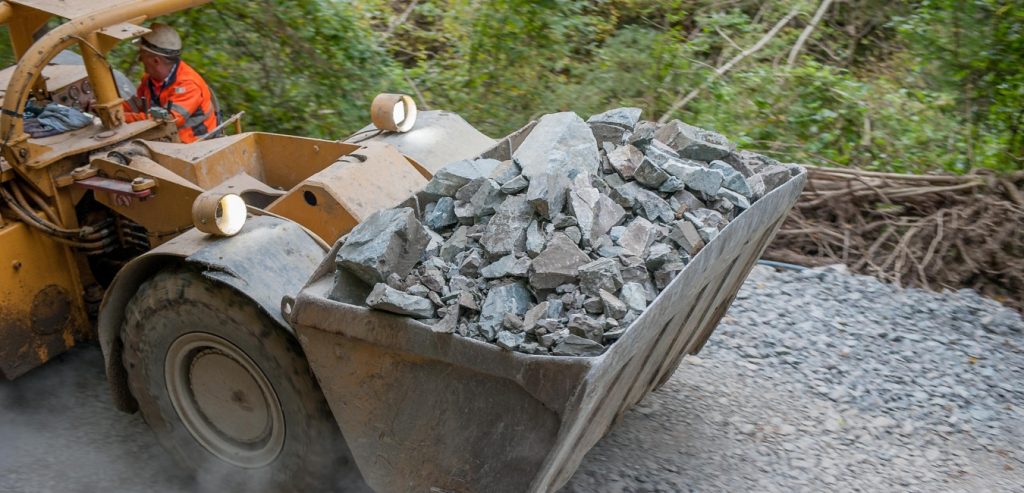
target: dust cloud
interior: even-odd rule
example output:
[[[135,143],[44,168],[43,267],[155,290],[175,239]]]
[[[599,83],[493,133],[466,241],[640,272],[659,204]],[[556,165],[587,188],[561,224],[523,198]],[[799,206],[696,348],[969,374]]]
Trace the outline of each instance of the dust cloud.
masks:
[[[266,490],[259,478],[225,489],[220,477],[209,468],[194,475],[180,466],[165,452],[139,414],[129,415],[115,409],[108,391],[100,349],[96,343],[82,345],[12,382],[0,380],[0,491],[15,493],[91,493],[98,492],[208,493],[230,491],[258,492]],[[355,487],[351,484],[340,484],[324,490],[345,491],[368,491],[365,486]]]

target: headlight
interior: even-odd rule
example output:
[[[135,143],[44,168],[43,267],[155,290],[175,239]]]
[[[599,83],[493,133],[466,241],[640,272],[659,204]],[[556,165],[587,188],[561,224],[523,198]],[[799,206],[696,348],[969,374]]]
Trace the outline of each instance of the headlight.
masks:
[[[414,126],[417,114],[417,110],[414,100],[408,95],[383,93],[375,97],[371,106],[371,121],[377,128],[388,131],[403,132],[409,131]]]
[[[239,232],[244,225],[247,217],[247,209],[244,200],[236,194],[203,193],[194,201],[192,209],[193,222],[196,228],[205,233],[221,236],[231,236]]]

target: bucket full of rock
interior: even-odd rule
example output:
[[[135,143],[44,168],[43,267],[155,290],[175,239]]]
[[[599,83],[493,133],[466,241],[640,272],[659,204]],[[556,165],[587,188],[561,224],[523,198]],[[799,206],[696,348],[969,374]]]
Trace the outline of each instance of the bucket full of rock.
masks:
[[[522,492],[556,490],[570,478],[586,453],[629,408],[667,380],[684,356],[700,350],[804,187],[804,169],[737,148],[722,135],[677,121],[663,125],[641,120],[639,108],[620,108],[583,120],[572,112],[549,114],[504,139],[476,159],[454,162],[438,172],[421,192],[400,206],[375,213],[340,240],[295,300],[289,317],[362,474],[376,491]]]

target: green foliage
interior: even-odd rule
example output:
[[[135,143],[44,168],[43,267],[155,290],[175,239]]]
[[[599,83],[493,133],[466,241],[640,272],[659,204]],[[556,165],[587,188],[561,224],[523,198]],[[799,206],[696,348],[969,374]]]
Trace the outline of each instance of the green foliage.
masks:
[[[14,54],[10,42],[0,42],[0,67],[8,67],[14,63]],[[9,38],[9,32],[6,26],[0,26],[0,39],[7,41]]]
[[[976,0],[970,1],[929,0],[921,2],[913,12],[897,20],[900,31],[909,42],[909,51],[915,55],[914,72],[920,77],[959,91],[956,110],[966,127],[964,133],[968,155],[975,164],[991,168],[1018,169],[1024,167],[1024,2],[1017,0]]]
[[[757,0],[540,0],[222,0],[166,19],[183,33],[187,60],[208,78],[229,113],[246,110],[246,128],[332,138],[342,137],[366,124],[369,100],[380,91],[413,93],[423,106],[456,111],[487,134],[500,137],[544,113],[571,109],[584,116],[622,105],[642,107],[647,119],[676,118],[723,132],[743,146],[787,161],[915,172],[939,169],[962,172],[978,167],[1010,170],[1024,167],[1024,0],[847,0],[835,2],[808,38],[794,66],[786,64],[789,53],[821,1],[768,2]],[[757,42],[794,8],[800,13],[757,51],[748,52],[724,75],[714,71]],[[138,77],[134,48],[126,47],[115,53],[116,65]],[[695,88],[698,96],[667,116],[669,109]]]
[[[198,70],[215,90],[226,115],[246,111],[245,126],[249,129],[330,138],[344,137],[367,123],[369,103],[376,93],[395,89],[395,65],[375,41],[373,32],[357,10],[347,3],[292,0],[224,0],[165,19],[179,30],[185,45],[184,59]],[[141,68],[135,62],[135,48],[121,47],[118,66],[135,77],[141,77]]]

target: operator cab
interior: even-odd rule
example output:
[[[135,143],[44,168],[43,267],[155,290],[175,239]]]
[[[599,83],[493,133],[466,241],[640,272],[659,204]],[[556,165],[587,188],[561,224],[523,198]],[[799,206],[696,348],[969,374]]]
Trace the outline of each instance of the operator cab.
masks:
[[[0,103],[4,107],[0,119],[0,138],[3,144],[3,157],[7,165],[18,164],[30,169],[38,169],[74,155],[85,155],[96,150],[131,139],[176,141],[176,129],[166,121],[151,119],[125,124],[122,101],[134,92],[134,85],[122,74],[112,69],[105,57],[117,45],[148,33],[149,29],[125,21],[104,27],[99,21],[111,8],[131,8],[138,3],[125,0],[96,0],[88,2],[57,2],[45,0],[0,1],[0,22],[7,23],[17,64],[0,71]],[[45,126],[47,119],[27,120],[31,112],[42,112],[53,102],[71,109],[50,107],[71,114],[74,125]],[[54,18],[65,21],[37,38],[35,34],[46,29],[46,25]],[[67,50],[76,45],[80,55]],[[95,22],[96,28],[85,27]]]

